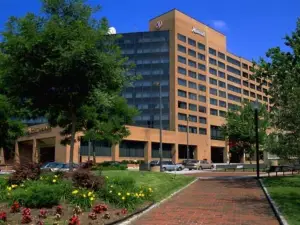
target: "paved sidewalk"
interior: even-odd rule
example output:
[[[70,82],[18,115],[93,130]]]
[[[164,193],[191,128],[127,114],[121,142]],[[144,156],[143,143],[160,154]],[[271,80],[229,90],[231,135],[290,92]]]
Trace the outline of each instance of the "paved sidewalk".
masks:
[[[146,225],[150,224],[161,225],[196,225],[194,224],[204,225],[275,225],[279,224],[262,190],[256,180],[251,178],[247,179],[215,180],[199,180],[169,200],[158,207],[153,209],[131,224],[138,225]]]

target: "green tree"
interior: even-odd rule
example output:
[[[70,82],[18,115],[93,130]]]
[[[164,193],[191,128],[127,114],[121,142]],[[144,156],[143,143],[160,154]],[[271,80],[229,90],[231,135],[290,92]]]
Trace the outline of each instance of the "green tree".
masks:
[[[255,76],[265,80],[271,81],[272,85],[269,89],[269,93],[272,97],[271,124],[273,131],[268,140],[267,151],[285,159],[300,158],[300,89],[300,19],[298,19],[295,31],[284,37],[286,49],[284,50],[278,47],[269,49],[266,54],[266,59],[261,58],[258,63],[257,69],[255,72]]]
[[[236,153],[240,158],[244,153],[250,155],[250,160],[254,153],[255,145],[256,141],[255,124],[255,114],[254,109],[251,103],[246,103],[245,101],[239,109],[229,111],[226,116],[226,123],[221,127],[222,132],[226,138],[232,145],[230,151]],[[265,106],[261,105],[258,111],[259,119],[258,123],[259,127],[259,140],[260,146],[264,144],[269,123],[269,117],[268,112]]]
[[[104,18],[100,20],[94,19],[93,15],[99,8],[93,8],[86,4],[84,0],[42,0],[42,7],[41,14],[36,15],[29,13],[23,18],[11,17],[6,25],[6,29],[2,33],[3,39],[1,44],[0,67],[0,75],[9,97],[18,102],[32,111],[36,110],[39,115],[47,115],[51,126],[59,126],[63,128],[62,135],[66,135],[66,142],[70,142],[70,157],[69,161],[72,166],[75,137],[76,131],[80,130],[88,118],[85,118],[84,108],[89,103],[93,93],[104,94],[109,96],[118,94],[130,81],[129,77],[124,76],[126,59],[121,56],[120,50],[116,43],[116,35],[108,35],[108,21]]]
[[[4,153],[4,149],[13,149],[14,145],[16,139],[21,136],[24,135],[24,128],[25,128],[24,124],[20,121],[14,118],[16,115],[16,111],[6,96],[0,94],[0,156]]]

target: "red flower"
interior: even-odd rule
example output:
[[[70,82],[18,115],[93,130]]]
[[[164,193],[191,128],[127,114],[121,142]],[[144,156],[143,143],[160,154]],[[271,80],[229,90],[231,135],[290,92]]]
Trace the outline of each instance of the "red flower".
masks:
[[[73,216],[73,217],[69,219],[69,221],[68,225],[80,225],[80,222],[78,217],[77,216]]]
[[[44,225],[44,222],[42,221],[38,221],[36,225]]]
[[[58,205],[56,208],[56,214],[62,215],[63,210],[62,206]]]
[[[7,216],[6,212],[0,212],[0,221],[6,222],[7,220]]]
[[[47,216],[47,210],[43,209],[41,209],[40,212],[39,217],[42,218],[46,218]]]
[[[94,206],[93,211],[94,212],[98,214],[103,213],[101,212],[107,211],[108,208],[107,205],[103,204],[99,204],[99,205]]]
[[[10,210],[11,213],[15,213],[20,212],[20,204],[18,202],[14,202],[11,207]]]
[[[88,217],[93,220],[96,220],[97,218],[97,216],[95,212],[92,212],[88,214]]]
[[[122,215],[123,214],[127,214],[127,209],[125,208],[121,210]]]
[[[31,211],[30,208],[24,208],[22,212],[22,215],[25,216],[30,216],[31,215]]]
[[[21,222],[23,224],[27,224],[31,222],[32,222],[32,220],[31,215],[23,215]]]

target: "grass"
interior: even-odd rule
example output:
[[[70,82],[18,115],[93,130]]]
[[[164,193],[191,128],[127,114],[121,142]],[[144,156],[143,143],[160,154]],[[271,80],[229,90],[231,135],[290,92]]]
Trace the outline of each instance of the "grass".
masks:
[[[263,181],[269,192],[272,198],[278,206],[280,211],[284,216],[290,225],[296,225],[300,224],[300,212],[299,214],[300,208],[300,176],[295,176],[291,177],[277,177],[265,178]]]
[[[182,187],[193,181],[196,177],[189,176],[169,174],[165,173],[151,172],[128,171],[127,171],[103,171],[102,174],[109,177],[109,179],[115,177],[127,176],[131,177],[135,179],[137,183],[137,185],[144,185],[152,187],[154,191],[155,195],[155,201],[158,201],[163,199],[178,190]]]

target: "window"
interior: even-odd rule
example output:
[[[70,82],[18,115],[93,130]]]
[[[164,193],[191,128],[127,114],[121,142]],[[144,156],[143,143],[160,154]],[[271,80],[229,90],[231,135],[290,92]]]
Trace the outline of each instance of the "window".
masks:
[[[197,111],[197,105],[193,104],[189,104],[189,110],[193,111]]]
[[[213,98],[210,98],[210,104],[217,106],[218,104],[218,100]]]
[[[241,74],[240,70],[237,69],[227,65],[227,71],[228,71],[235,74],[240,76]]]
[[[267,95],[268,94],[268,90],[264,88],[263,87],[263,92]]]
[[[187,127],[184,125],[178,125],[178,131],[181,132],[187,132]]]
[[[218,57],[225,60],[225,54],[220,52],[218,52]]]
[[[186,42],[186,36],[183,35],[178,33],[177,35],[177,39],[181,41]]]
[[[206,113],[206,107],[202,106],[199,106],[199,112],[204,113]]]
[[[233,101],[240,102],[241,102],[241,97],[236,96],[231,94],[228,94],[228,99]]]
[[[243,69],[244,69],[248,70],[248,65],[244,63],[242,63],[242,65]]]
[[[250,82],[250,87],[251,89],[255,89],[255,85],[251,83]]]
[[[178,55],[178,62],[185,64],[186,64],[186,58]]]
[[[194,46],[196,46],[196,41],[190,38],[188,38],[188,44]]]
[[[253,75],[250,75],[250,80],[255,81],[255,79]]]
[[[217,70],[210,67],[209,69],[209,73],[213,75],[217,75]]]
[[[219,87],[226,88],[226,83],[222,81],[218,81],[218,83]]]
[[[249,96],[249,91],[245,90],[243,90],[243,94]]]
[[[209,58],[209,63],[213,65],[217,65],[217,60],[213,59],[214,58]]]
[[[190,93],[188,93],[189,95],[189,99],[196,100],[197,100],[197,95],[193,93],[188,92]]]
[[[183,97],[187,97],[187,95],[186,91],[180,90],[178,90],[178,96]]]
[[[202,74],[198,74],[198,80],[206,81],[206,76]]]
[[[243,86],[244,86],[248,87],[249,85],[248,81],[243,81]]]
[[[186,47],[183,46],[179,44],[176,46],[178,47],[178,51],[184,53],[186,53]]]
[[[253,98],[257,97],[255,96],[257,95],[253,92],[250,92],[250,96]]]
[[[209,48],[209,54],[216,56],[216,50],[212,48]]]
[[[186,80],[179,78],[178,79],[178,85],[185,86],[187,86],[187,84]]]
[[[210,94],[217,96],[218,92],[217,93],[217,89],[213,88],[210,88]]]
[[[241,88],[236,87],[232,85],[228,84],[227,87],[227,89],[237,93],[241,93]]]
[[[219,97],[226,98],[226,92],[219,90]]]
[[[227,57],[227,61],[232,64],[240,67],[241,65],[239,61],[228,56]]]
[[[187,115],[186,114],[178,113],[178,120],[181,120],[186,121],[187,119]]]
[[[222,117],[226,117],[226,112],[221,110],[219,110],[219,116]]]
[[[198,53],[198,59],[205,61],[205,55],[200,53]]]
[[[199,117],[199,123],[203,124],[207,124],[207,119],[204,117]]]
[[[248,79],[249,77],[248,73],[244,72],[243,73],[243,77]]]
[[[227,75],[227,80],[228,80],[235,83],[240,84],[241,84],[241,80],[230,75]]]
[[[199,128],[199,134],[203,135],[207,135],[207,131],[206,128]]]
[[[225,78],[225,73],[221,71],[218,71],[218,76],[222,78]]]
[[[189,77],[195,78],[196,80],[197,76],[196,72],[192,71],[189,70],[188,73]]]
[[[262,90],[261,86],[258,86],[256,87],[257,91],[262,91]]]
[[[192,67],[196,68],[196,64],[197,65],[195,61],[191,60],[188,60],[188,65]]]
[[[188,83],[188,87],[191,88],[198,90],[197,89],[197,84],[193,82],[189,81]]]
[[[178,67],[178,73],[183,74],[181,75],[186,75],[186,69],[181,67]]]
[[[206,96],[200,95],[198,95],[198,99],[200,102],[204,102],[205,104],[206,100]]]
[[[196,52],[194,50],[188,49],[188,55],[195,57],[196,57]]]
[[[230,103],[228,103],[228,108],[232,110],[238,110],[240,107],[237,105]]]
[[[263,98],[263,101],[268,102],[268,99],[265,95]]]
[[[261,79],[260,78],[256,78],[256,82],[259,83],[261,83]]]
[[[201,84],[198,85],[198,90],[201,91],[206,92],[206,86],[205,86]]]
[[[185,109],[187,109],[187,103],[180,101],[178,101],[178,108]]]
[[[221,100],[219,100],[219,106],[222,107],[226,108],[226,102]]]
[[[201,43],[198,42],[197,45],[199,50],[200,49],[201,50],[205,50],[205,45]]]
[[[206,71],[206,66],[204,64],[198,63],[198,69],[203,70],[201,71]]]
[[[189,121],[193,122],[197,122],[197,116],[191,115],[189,115]]]
[[[218,84],[216,79],[212,78],[209,78],[209,80],[210,84],[217,85]]]
[[[262,100],[262,96],[258,94],[257,93],[257,98],[260,100]]]
[[[218,61],[218,67],[219,67],[223,69],[225,69],[225,64],[222,62]]]
[[[197,127],[189,126],[189,133],[193,133],[197,134]]]
[[[211,132],[211,139],[216,140],[224,140],[224,135],[222,133],[221,127],[217,126],[210,125],[212,126],[210,126]]]
[[[210,115],[218,116],[218,110],[214,109],[211,108],[210,111]]]

